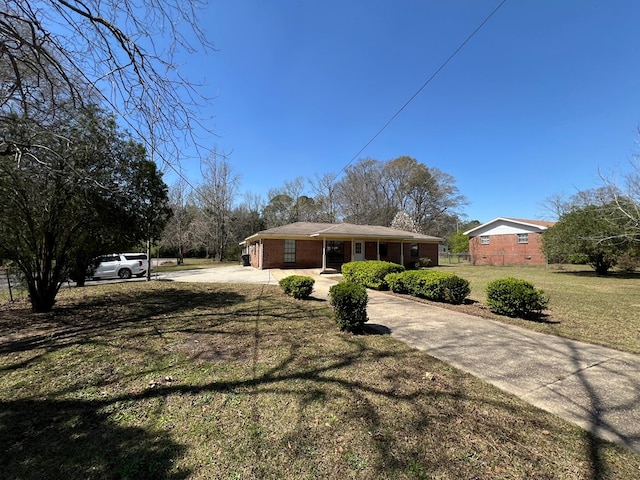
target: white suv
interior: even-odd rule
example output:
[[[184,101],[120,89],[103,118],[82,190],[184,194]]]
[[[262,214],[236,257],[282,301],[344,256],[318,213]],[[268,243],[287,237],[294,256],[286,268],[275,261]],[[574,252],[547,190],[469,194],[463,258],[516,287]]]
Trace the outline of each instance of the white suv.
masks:
[[[142,253],[125,253],[123,254],[114,254],[104,255],[96,258],[89,267],[88,276],[95,280],[102,278],[113,278],[118,277],[122,279],[130,279],[132,276],[141,277],[145,275],[149,267],[149,262],[146,254]]]

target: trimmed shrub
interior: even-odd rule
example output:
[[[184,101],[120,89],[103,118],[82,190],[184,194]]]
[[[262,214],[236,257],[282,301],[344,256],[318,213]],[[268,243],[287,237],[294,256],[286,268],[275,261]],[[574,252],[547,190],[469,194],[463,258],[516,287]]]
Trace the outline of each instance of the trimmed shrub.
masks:
[[[470,293],[470,287],[468,281],[451,273],[429,270],[422,270],[418,271],[408,271],[388,275],[384,278],[388,284],[390,289],[395,293],[407,294],[435,301],[458,304],[463,303]]]
[[[447,278],[443,279],[443,285],[445,300],[447,303],[456,304],[462,304],[470,294],[471,290],[469,281],[455,275],[452,275]]]
[[[363,285],[353,282],[347,281],[343,281],[331,287],[329,291],[330,302],[334,311],[334,318],[340,330],[354,332],[360,331],[365,323],[368,319],[366,309],[368,298],[366,289]]]
[[[391,273],[385,276],[385,281],[392,292],[401,294],[405,294],[409,293],[404,283],[404,278],[408,272],[401,272],[399,273]]]
[[[405,267],[401,265],[389,262],[368,260],[369,261],[356,261],[343,264],[341,269],[343,277],[348,281],[358,283],[368,288],[379,290],[385,290],[389,288],[385,280],[386,275],[405,271]]]
[[[487,305],[494,313],[511,317],[532,318],[539,317],[548,304],[548,298],[542,290],[536,289],[532,283],[528,281],[510,277],[496,280],[489,283],[486,288],[487,298]]]
[[[311,295],[315,281],[313,278],[307,276],[295,275],[291,275],[280,280],[279,283],[285,294],[292,296],[297,299],[302,299],[307,298]]]

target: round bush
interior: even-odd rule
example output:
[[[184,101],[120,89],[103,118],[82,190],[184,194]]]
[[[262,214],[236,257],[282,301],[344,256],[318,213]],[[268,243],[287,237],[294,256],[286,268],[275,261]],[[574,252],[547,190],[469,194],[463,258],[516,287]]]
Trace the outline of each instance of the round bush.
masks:
[[[365,323],[368,319],[366,309],[368,298],[367,292],[364,286],[354,282],[347,281],[343,281],[331,287],[329,291],[330,303],[334,311],[334,318],[340,330],[344,330],[353,332],[360,331]]]
[[[487,296],[487,306],[495,313],[512,317],[531,318],[540,316],[542,312],[548,305],[548,299],[542,290],[536,289],[532,283],[525,280],[510,277],[508,278],[495,280],[489,283],[486,288]]]
[[[292,296],[297,299],[301,299],[308,298],[312,293],[315,281],[313,278],[307,276],[295,275],[291,275],[280,280],[279,283],[285,294]]]

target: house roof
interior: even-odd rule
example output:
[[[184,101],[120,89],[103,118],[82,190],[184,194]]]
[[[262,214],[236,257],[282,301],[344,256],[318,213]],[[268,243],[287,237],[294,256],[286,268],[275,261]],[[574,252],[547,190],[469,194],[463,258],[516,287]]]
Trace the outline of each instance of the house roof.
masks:
[[[536,220],[522,219],[506,217],[498,217],[479,226],[462,233],[465,235],[470,235],[479,230],[487,229],[486,227],[496,223],[502,223],[506,222],[509,223],[516,224],[528,227],[533,227],[541,230],[545,230],[549,227],[553,226],[556,222]]]
[[[351,239],[356,238],[374,240],[388,240],[438,243],[443,240],[437,237],[380,226],[366,225],[358,225],[346,223],[334,223],[295,222],[290,224],[276,227],[261,231],[245,239],[243,244],[263,238],[331,239]]]

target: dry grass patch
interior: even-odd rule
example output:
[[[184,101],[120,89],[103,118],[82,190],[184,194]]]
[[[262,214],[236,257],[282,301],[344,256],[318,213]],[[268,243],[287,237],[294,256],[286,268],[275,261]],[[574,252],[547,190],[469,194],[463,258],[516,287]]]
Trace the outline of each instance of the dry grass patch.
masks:
[[[640,476],[640,457],[624,449],[594,438],[584,431],[382,334],[354,335],[338,333],[325,301],[298,301],[283,295],[277,286],[216,285],[155,282],[108,285],[63,291],[54,314],[32,315],[25,304],[0,312],[0,458],[5,478],[40,479],[44,478],[287,479],[338,478],[381,479],[458,478],[501,479],[579,479],[632,478]]]

